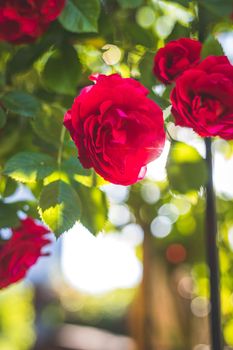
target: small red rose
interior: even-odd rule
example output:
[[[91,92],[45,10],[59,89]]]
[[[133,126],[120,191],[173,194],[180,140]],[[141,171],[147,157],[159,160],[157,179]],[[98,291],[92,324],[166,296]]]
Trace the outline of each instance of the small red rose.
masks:
[[[48,240],[45,236],[49,231],[45,227],[38,224],[33,220],[29,218],[22,220],[20,226],[12,230],[12,237],[8,241],[4,242],[0,242],[0,289],[8,286],[22,279],[26,274],[28,270],[31,266],[35,264],[39,257],[47,254],[41,252],[42,248],[52,241]]]
[[[92,76],[91,79],[97,83],[83,89],[80,94],[74,101],[72,108],[66,114],[64,120],[64,124],[69,131],[78,149],[79,158],[84,168],[89,168],[93,167],[97,173],[107,180],[115,184],[128,185],[135,183],[145,175],[147,164],[156,158],[161,154],[165,140],[165,136],[162,110],[151,100],[147,96],[148,90],[138,82],[131,78],[122,78],[119,74],[114,74],[109,76],[102,75]]]
[[[201,44],[199,41],[187,38],[182,38],[177,40],[172,41],[167,44],[163,48],[159,49],[154,58],[154,65],[153,70],[154,74],[159,80],[165,84],[169,84],[176,80],[184,71],[197,64],[200,60]]]
[[[180,77],[176,80],[176,85],[171,94],[172,112],[175,118],[176,125],[184,126],[193,128],[198,134],[204,137],[219,136],[225,139],[233,139],[233,105],[232,101],[233,97],[233,68],[226,56],[209,56],[193,69],[188,70]]]
[[[0,40],[8,41],[15,44],[28,43],[33,41],[44,33],[47,29],[51,21],[55,20],[61,12],[65,4],[65,0],[0,0]]]

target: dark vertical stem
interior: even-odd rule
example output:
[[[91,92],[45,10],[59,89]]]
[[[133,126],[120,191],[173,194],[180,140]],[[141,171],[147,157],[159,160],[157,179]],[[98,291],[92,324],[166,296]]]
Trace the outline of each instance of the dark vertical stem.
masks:
[[[212,350],[222,350],[223,345],[222,343],[221,320],[220,295],[219,272],[219,261],[217,241],[217,221],[215,199],[215,195],[213,185],[213,166],[212,162],[211,139],[206,137],[205,141],[206,149],[206,162],[208,169],[208,181],[206,187],[206,235],[207,255],[207,259],[209,268],[210,276],[210,290],[211,312],[210,314],[211,318],[211,330]]]
[[[143,335],[144,333],[143,348],[139,350],[152,350],[153,348],[151,341],[151,337],[153,333],[153,330],[151,316],[151,306],[152,308],[151,301],[151,276],[152,260],[151,251],[152,241],[152,237],[149,230],[147,232],[145,229],[143,244],[143,277],[142,284],[143,292],[144,312]]]

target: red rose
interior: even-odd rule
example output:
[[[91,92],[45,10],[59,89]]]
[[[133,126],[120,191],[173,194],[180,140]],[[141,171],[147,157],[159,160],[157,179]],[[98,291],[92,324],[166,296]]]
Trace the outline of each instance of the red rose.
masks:
[[[176,86],[171,93],[172,111],[177,125],[189,127],[193,128],[198,134],[204,137],[219,136],[225,139],[233,139],[233,105],[232,101],[233,97],[233,68],[226,56],[209,56],[196,67],[185,72],[176,82]]]
[[[134,79],[128,78],[122,78],[119,74],[115,74],[108,76],[102,75],[92,76],[91,80],[96,81],[95,85],[86,87],[75,100],[71,110],[65,114],[64,124],[69,131],[79,151],[79,158],[82,164],[85,168],[89,168],[93,167],[97,173],[107,180],[113,183],[125,185],[129,185],[134,183],[145,175],[146,169],[146,164],[159,156],[163,148],[165,139],[165,134],[163,126],[163,118],[161,109],[151,100],[147,98],[148,90]]]
[[[155,76],[166,85],[171,83],[186,70],[200,62],[201,43],[199,41],[187,38],[182,38],[177,40],[172,41],[167,44],[163,48],[159,49],[154,59],[154,64],[153,71]]]
[[[41,252],[42,248],[51,241],[43,236],[50,232],[44,227],[35,223],[32,219],[28,218],[21,221],[21,225],[17,228],[12,230],[12,237],[7,241],[3,243],[0,243],[0,289],[18,281],[24,277],[30,267],[35,264],[39,257],[44,255],[48,255]]]
[[[65,0],[0,0],[0,40],[11,42],[16,44],[32,42],[38,37],[43,34],[48,27],[50,22],[56,19],[61,12],[65,4]]]

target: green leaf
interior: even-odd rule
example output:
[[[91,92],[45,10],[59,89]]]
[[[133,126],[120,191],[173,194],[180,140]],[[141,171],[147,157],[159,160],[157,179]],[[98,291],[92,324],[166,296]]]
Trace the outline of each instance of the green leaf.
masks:
[[[82,165],[77,157],[70,157],[68,160],[64,161],[63,165],[62,163],[62,170],[68,172],[70,177],[74,177],[78,174],[85,176],[91,176],[92,172],[90,169],[85,169]]]
[[[188,7],[189,7],[189,6],[192,1],[193,0],[175,0],[175,2],[183,6]]]
[[[81,205],[80,200],[78,195],[72,187],[63,181],[59,180],[51,183],[44,187],[40,197],[38,210],[40,215],[43,220],[56,235],[58,237],[63,233],[73,227],[76,221],[79,220],[81,212]]]
[[[66,5],[62,13],[59,18],[60,21],[64,28],[72,32],[79,33],[97,32],[98,28],[97,23],[100,12],[100,5],[99,0],[87,0],[83,1],[77,0],[67,0]]]
[[[183,38],[188,37],[189,39],[190,35],[191,27],[185,27],[178,22],[177,21],[170,35],[166,38],[166,42],[169,42],[173,40],[177,40],[177,38]],[[188,6],[188,1],[187,4]]]
[[[164,98],[160,96],[154,92],[153,93],[151,92],[148,97],[150,98],[157,103],[160,107],[160,108],[164,110],[165,109],[171,105],[170,101],[165,98]]]
[[[122,8],[135,8],[140,6],[143,2],[143,0],[117,0],[119,4]]]
[[[9,176],[15,180],[20,182],[27,183],[35,182],[39,180],[44,178],[52,173],[56,168],[56,164],[52,158],[46,154],[29,152],[20,152],[8,160],[5,166],[4,170],[4,174]]]
[[[154,56],[155,54],[150,52],[146,52],[139,65],[140,70],[141,74],[140,78],[140,82],[147,87],[150,91],[150,93],[148,97],[157,103],[162,109],[166,109],[170,104],[169,97],[169,95],[165,97],[164,96],[160,96],[152,90],[152,88],[155,84],[156,81],[153,72],[153,64]]]
[[[207,171],[206,164],[204,160],[196,150],[196,149],[184,143],[180,142],[176,142],[172,144],[168,158],[167,167],[167,173],[170,186],[171,189],[179,192],[184,193],[194,190],[199,190],[201,186],[205,186],[207,178]]]
[[[82,165],[77,157],[71,157],[63,163],[61,169],[67,174],[70,179],[78,182],[85,186],[90,187],[91,187],[93,182],[92,175],[92,170],[90,169],[84,169]]]
[[[147,48],[155,48],[156,46],[156,38],[152,33],[150,30],[145,29],[134,23],[129,23],[127,20],[127,22],[123,27],[122,25],[122,29],[124,32],[124,40],[127,40],[128,44],[133,47],[136,45],[141,45]]]
[[[82,213],[80,221],[91,233],[95,235],[103,229],[107,219],[108,208],[105,194],[99,189],[94,187],[90,188],[80,185],[77,186],[77,191],[80,197],[82,203],[88,203]]]
[[[217,56],[221,56],[225,54],[221,45],[215,37],[211,35],[209,35],[203,44],[201,55],[202,59],[212,55]]]
[[[16,125],[15,129],[10,126],[6,125],[6,132],[5,129],[3,135],[1,135],[0,140],[0,157],[5,156],[9,153],[13,151],[16,146],[20,141],[21,136],[19,128],[18,129]]]
[[[40,102],[33,96],[27,93],[18,91],[12,91],[7,93],[1,97],[1,100],[6,109],[7,109],[11,112],[25,117],[35,117],[38,112],[40,108]]]
[[[53,45],[59,45],[60,41],[63,39],[63,35],[62,28],[59,28],[57,24],[54,22],[48,31],[39,41],[34,44],[31,44],[27,46],[21,47],[11,58],[8,62],[6,71],[9,78],[13,75],[22,72],[29,70],[32,66],[34,62],[35,62]]]
[[[53,91],[60,94],[67,94],[74,95],[77,89],[77,84],[82,72],[82,67],[79,60],[75,49],[71,46],[67,45],[60,50],[56,50],[48,60],[44,68],[42,75],[43,80],[46,86]]]
[[[13,180],[11,178],[7,177],[1,175],[0,178],[0,195],[3,197],[8,197],[10,196],[16,191],[17,187],[17,183]]]
[[[15,54],[16,55],[12,56],[7,65],[7,75],[10,76],[27,70],[31,68],[32,64],[46,51],[46,48],[41,47],[41,44],[34,44],[36,45],[32,45],[20,48]]]
[[[71,181],[75,181],[87,187],[92,187],[94,186],[99,187],[103,185],[108,183],[108,182],[94,172],[93,169],[85,169],[82,165],[77,157],[71,157],[62,163],[61,170],[62,173],[67,175],[67,176]]]
[[[36,134],[44,141],[49,144],[54,144],[52,145],[59,146],[60,144],[60,140],[61,130],[63,125],[64,111],[59,105],[43,105],[41,110],[32,121],[31,124]]]
[[[7,119],[6,116],[6,115],[3,109],[0,107],[0,129],[4,127],[5,124]]]
[[[148,88],[151,89],[154,84],[155,86],[155,78],[153,72],[153,63],[155,54],[147,51],[141,60],[139,66],[141,74],[140,78],[140,82]]]
[[[17,211],[18,209],[16,205],[14,204],[8,204],[0,202],[0,228],[9,228],[14,227],[19,225],[20,221],[17,215]]]

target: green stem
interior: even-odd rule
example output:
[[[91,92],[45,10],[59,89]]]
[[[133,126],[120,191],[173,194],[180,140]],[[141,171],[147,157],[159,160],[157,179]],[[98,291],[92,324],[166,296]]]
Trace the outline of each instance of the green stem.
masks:
[[[60,167],[62,159],[62,155],[64,143],[65,136],[66,130],[64,126],[63,126],[61,130],[60,139],[60,145],[58,151],[57,162],[59,167]]]
[[[92,175],[92,187],[96,187],[97,185],[97,175],[95,171],[96,170],[93,170]]]

